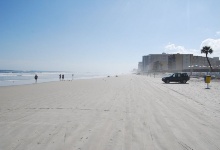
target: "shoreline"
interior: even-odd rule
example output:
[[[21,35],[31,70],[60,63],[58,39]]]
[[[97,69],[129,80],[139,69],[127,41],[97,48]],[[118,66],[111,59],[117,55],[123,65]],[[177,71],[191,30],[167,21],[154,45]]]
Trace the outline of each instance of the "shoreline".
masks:
[[[37,84],[43,83],[56,82],[67,81],[80,80],[89,79],[102,78],[106,76],[96,76],[92,77],[83,77],[73,78],[73,80],[71,79],[66,79],[62,80],[56,79],[58,80],[53,79],[55,80],[51,80],[45,79],[43,82],[42,79],[38,79],[37,83],[36,84],[34,79],[32,80],[27,80],[11,81],[0,81],[0,87],[16,86],[22,85],[26,85]]]
[[[38,75],[38,83],[48,82],[55,81],[60,81],[59,76],[61,74],[65,76],[65,80],[70,80],[75,79],[73,80],[84,79],[97,78],[107,76],[107,74],[103,73],[95,73],[87,72],[83,73],[65,72],[56,72],[46,71],[42,72],[32,71],[17,71],[13,72],[4,72],[0,73],[0,86],[11,86],[16,85],[31,84],[35,83],[34,75]]]

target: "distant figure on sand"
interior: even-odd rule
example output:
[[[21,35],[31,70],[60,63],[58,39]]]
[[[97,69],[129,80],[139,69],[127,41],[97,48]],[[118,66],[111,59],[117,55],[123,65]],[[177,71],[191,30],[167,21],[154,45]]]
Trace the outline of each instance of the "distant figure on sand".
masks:
[[[73,75],[72,73],[72,81],[73,79],[74,73]]]
[[[34,79],[35,77],[35,83],[37,83],[38,76],[37,75],[36,73]]]
[[[61,73],[59,76],[60,82],[61,80]]]
[[[64,80],[64,73],[62,76],[62,80]]]

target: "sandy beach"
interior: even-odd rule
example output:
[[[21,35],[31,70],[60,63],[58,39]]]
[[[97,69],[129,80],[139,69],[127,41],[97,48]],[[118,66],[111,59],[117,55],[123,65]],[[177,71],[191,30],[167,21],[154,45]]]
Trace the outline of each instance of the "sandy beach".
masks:
[[[27,85],[4,87],[0,87],[0,150],[86,150],[220,150],[220,81],[211,81],[210,89],[205,89],[206,85],[202,79],[192,79],[186,84],[178,84],[176,83],[164,84],[159,77],[155,77],[132,75],[126,75],[124,76],[94,79],[67,81],[44,83]]]

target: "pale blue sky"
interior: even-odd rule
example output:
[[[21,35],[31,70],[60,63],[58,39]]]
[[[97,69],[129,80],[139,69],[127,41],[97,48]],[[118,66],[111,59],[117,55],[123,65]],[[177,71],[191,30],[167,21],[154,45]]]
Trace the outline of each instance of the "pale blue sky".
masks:
[[[214,52],[210,57],[220,56],[220,1],[218,0],[30,0],[0,0],[0,69],[35,70],[53,70],[83,72],[101,72],[114,73],[128,72],[137,66],[138,62],[142,60],[143,55],[166,52],[168,53],[177,52],[199,54],[202,45],[213,45]]]

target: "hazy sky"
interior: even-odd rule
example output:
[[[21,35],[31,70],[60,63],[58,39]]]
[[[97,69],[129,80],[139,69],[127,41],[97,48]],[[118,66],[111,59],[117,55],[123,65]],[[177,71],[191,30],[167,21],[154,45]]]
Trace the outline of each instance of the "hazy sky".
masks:
[[[35,70],[52,70],[84,72],[128,72],[137,66],[138,62],[142,60],[142,55],[157,54],[164,52],[169,53],[192,53],[196,55],[200,55],[200,50],[203,45],[209,45],[213,47],[214,52],[210,57],[220,56],[220,0],[0,0],[0,69]]]

